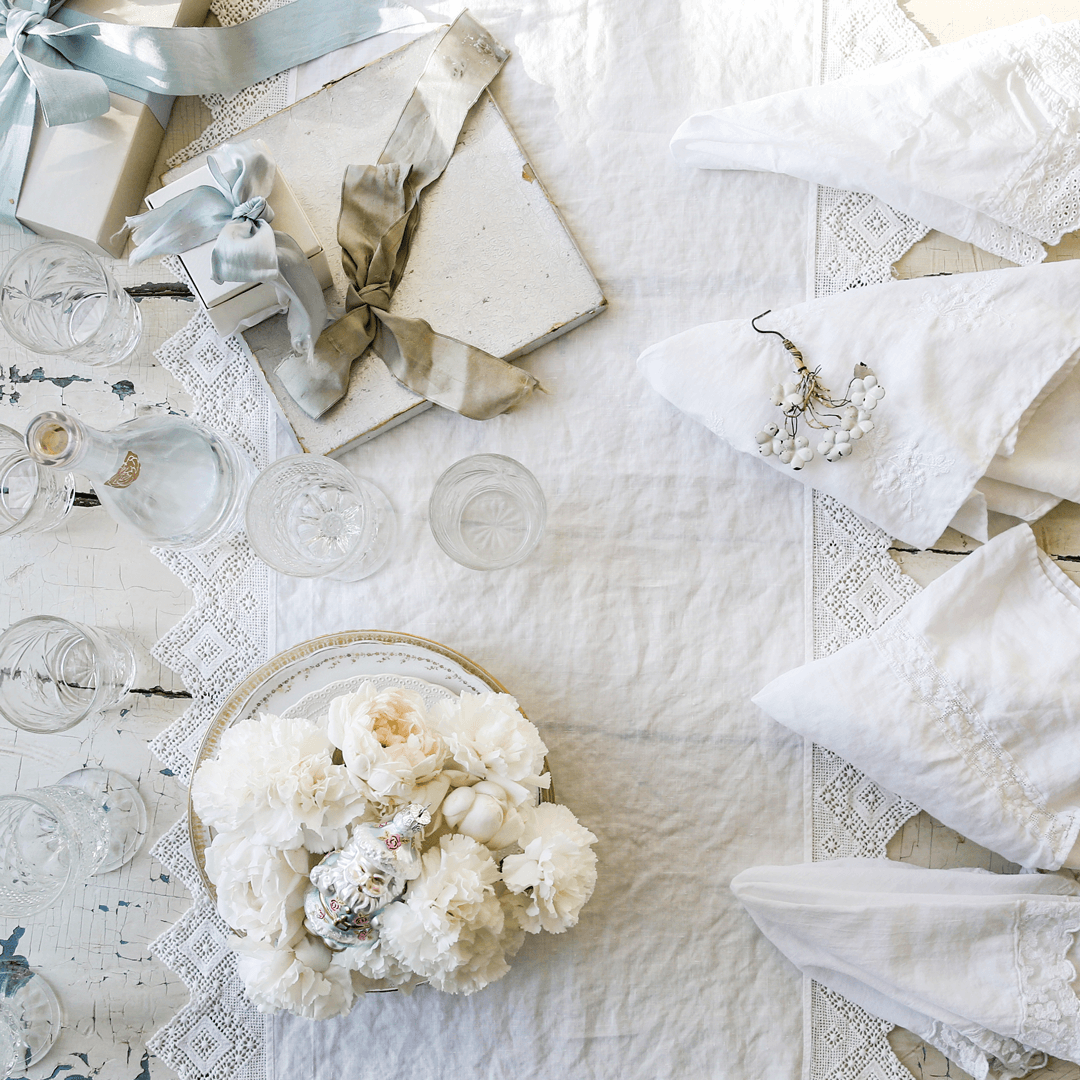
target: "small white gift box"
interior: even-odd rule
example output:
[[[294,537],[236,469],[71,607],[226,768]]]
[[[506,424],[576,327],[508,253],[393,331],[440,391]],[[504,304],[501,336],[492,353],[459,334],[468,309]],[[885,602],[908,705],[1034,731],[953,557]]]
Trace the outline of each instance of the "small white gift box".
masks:
[[[253,326],[282,310],[273,287],[266,283],[244,282],[214,283],[211,274],[211,258],[214,242],[207,242],[179,255],[182,264],[215,329],[223,336],[228,336],[241,329]],[[300,247],[321,287],[325,289],[332,285],[332,277],[326,254],[305,213],[279,169],[267,203],[274,213],[272,225],[276,231],[289,234]],[[209,169],[205,164],[145,197],[146,204],[153,209],[200,185],[215,186]]]
[[[159,97],[150,105],[111,93],[109,112],[85,122],[47,128],[39,109],[16,217],[39,236],[72,241],[98,254],[119,257],[126,242],[125,217],[136,213],[149,181],[169,117],[172,98]],[[208,11],[208,0],[70,0],[66,7],[96,19],[155,27],[201,26]],[[0,59],[6,54],[6,39],[0,42]]]

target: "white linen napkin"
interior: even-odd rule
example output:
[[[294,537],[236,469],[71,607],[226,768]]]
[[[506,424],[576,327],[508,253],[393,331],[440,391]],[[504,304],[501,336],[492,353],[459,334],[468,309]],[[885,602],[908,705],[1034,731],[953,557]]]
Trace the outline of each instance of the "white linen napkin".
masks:
[[[1007,452],[1041,394],[1069,372],[1080,356],[1080,261],[1065,261],[1030,267],[882,283],[769,313],[758,321],[758,328],[777,330],[797,346],[810,368],[819,368],[825,385],[842,397],[858,361],[870,365],[886,394],[872,414],[873,430],[856,443],[853,454],[833,463],[818,454],[798,473],[770,454],[765,463],[837,498],[899,539],[923,548],[934,542],[961,508],[998,452]],[[658,392],[740,450],[760,456],[756,433],[784,419],[771,398],[773,386],[793,376],[792,360],[778,338],[756,332],[748,318],[699,326],[648,348],[638,360],[639,367]],[[1076,426],[1080,442],[1080,412],[1061,421]],[[800,427],[816,443],[816,431]]]
[[[1080,924],[1080,888],[1070,876],[1034,874],[998,875],[980,870],[932,870],[882,859],[844,859],[791,866],[764,866],[744,871],[733,879],[732,889],[764,934],[806,974],[874,1014],[914,1032],[979,1080],[989,1076],[1013,1079],[1045,1064],[1044,1053],[1080,1063],[1080,1002],[1071,984],[1077,975],[1068,955]]]
[[[1080,22],[1053,24],[1043,17],[907,56],[827,83],[691,116],[678,128],[671,145],[676,161],[703,168],[783,172],[813,182],[872,194],[926,224],[1023,265],[1046,257],[1040,243],[1054,244],[1080,225],[1080,161],[1075,153],[1075,111],[1080,105]]]
[[[1080,590],[1038,547],[1026,523],[999,535],[929,585],[875,634],[773,680],[752,699],[774,719],[837,753],[885,787],[909,799],[963,835],[1024,866],[1051,869],[1076,863],[1080,815]]]

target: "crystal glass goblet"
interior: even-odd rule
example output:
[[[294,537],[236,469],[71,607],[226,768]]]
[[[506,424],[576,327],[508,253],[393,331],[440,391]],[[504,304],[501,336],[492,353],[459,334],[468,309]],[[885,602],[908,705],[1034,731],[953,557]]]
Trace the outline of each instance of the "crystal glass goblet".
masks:
[[[16,727],[40,733],[52,733],[66,730],[90,716],[117,706],[131,688],[135,673],[134,654],[129,644],[115,632],[68,621],[56,616],[34,616],[15,623],[0,635],[0,714]]]
[[[25,918],[47,908],[85,882],[90,876],[116,869],[130,859],[139,848],[146,833],[146,808],[135,786],[120,774],[99,768],[87,768],[68,775],[55,784],[23,793],[0,796],[0,916]]]
[[[461,565],[478,570],[492,570],[508,567],[521,561],[533,551],[541,538],[546,520],[546,503],[542,490],[531,472],[515,460],[502,455],[484,454],[463,459],[448,468],[437,481],[429,501],[429,520],[431,531],[442,550]]]
[[[48,531],[64,520],[73,503],[75,483],[72,473],[45,469],[30,457],[22,436],[8,426],[0,424],[0,536],[5,536]]]
[[[251,546],[263,561],[280,572],[297,577],[327,577],[338,580],[355,581],[371,575],[386,562],[396,531],[396,517],[384,493],[369,481],[357,477],[341,464],[329,458],[303,454],[283,458],[268,467],[254,482],[246,505],[246,529]]]
[[[56,239],[31,244],[8,263],[0,277],[0,320],[11,337],[35,353],[66,356],[79,362],[102,366],[118,363],[133,352],[141,336],[141,316],[137,304],[118,284],[99,259],[74,244]]]
[[[55,994],[48,982],[22,962],[15,960],[0,960],[0,1076],[5,1079],[22,1073],[45,1055],[55,1042],[61,1027],[61,1010]]]

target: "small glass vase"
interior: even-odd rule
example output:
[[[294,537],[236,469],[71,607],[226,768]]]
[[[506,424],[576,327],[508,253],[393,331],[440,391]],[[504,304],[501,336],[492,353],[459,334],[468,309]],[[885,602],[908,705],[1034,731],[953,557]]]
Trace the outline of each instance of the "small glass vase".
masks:
[[[0,536],[11,536],[46,532],[58,526],[66,517],[74,501],[75,483],[72,474],[42,467],[30,458],[22,435],[0,423]]]
[[[249,542],[258,556],[278,572],[297,577],[324,577],[345,581],[361,580],[381,568],[389,556],[396,531],[396,518],[386,495],[371,482],[358,477],[337,461],[308,453],[279,459],[260,474],[251,489],[246,510],[246,529]]]
[[[66,730],[86,719],[118,706],[130,690],[135,674],[135,657],[130,645],[115,632],[69,621],[55,616],[34,616],[10,625],[0,636],[0,716],[18,728],[38,733],[54,733]]]
[[[55,993],[45,979],[20,960],[0,959],[0,1077],[7,1078],[21,1075],[45,1055],[56,1041],[61,1029],[61,1009]]]
[[[18,794],[0,796],[0,916],[23,919],[34,915],[65,898],[92,876],[119,868],[135,854],[146,835],[146,806],[134,785],[120,774],[100,768],[86,768],[70,774],[53,785]]]
[[[254,472],[250,462],[230,441],[193,420],[175,415],[153,415],[132,420],[107,433],[97,430],[70,414],[53,411],[36,416],[26,431],[26,444],[32,458],[46,468],[77,472],[89,478],[102,504],[113,519],[135,532],[144,542],[158,547],[191,548],[226,538],[241,527],[244,503]]]
[[[503,455],[483,454],[463,459],[450,466],[437,480],[429,502],[429,523],[434,538],[445,553],[460,564],[472,569],[486,571],[506,568],[522,561],[537,547],[544,530],[547,512],[545,496],[532,473],[517,461]]]
[[[137,304],[118,284],[101,261],[73,243],[49,239],[27,247],[9,262],[0,276],[0,320],[10,336],[36,354],[63,355],[72,360],[93,365],[105,366],[121,362],[133,352],[141,336],[141,317]]]

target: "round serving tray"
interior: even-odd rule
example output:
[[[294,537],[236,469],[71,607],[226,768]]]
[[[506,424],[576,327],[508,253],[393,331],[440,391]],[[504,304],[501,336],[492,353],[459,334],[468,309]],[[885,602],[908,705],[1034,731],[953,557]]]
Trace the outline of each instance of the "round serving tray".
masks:
[[[339,682],[344,693],[359,676],[371,676],[376,683],[397,684],[420,690],[420,683],[454,693],[507,693],[507,689],[483,668],[456,651],[433,641],[403,633],[360,630],[317,637],[279,653],[245,680],[226,701],[206,731],[197,756],[195,769],[216,754],[223,733],[229,726],[267,711],[280,716],[302,703],[313,703],[322,717],[322,691]],[[211,897],[216,894],[205,870],[205,852],[211,840],[211,831],[199,818],[192,805],[189,788],[188,803],[189,834],[198,870]],[[552,788],[540,792],[541,801],[555,801]]]

